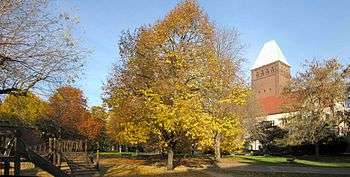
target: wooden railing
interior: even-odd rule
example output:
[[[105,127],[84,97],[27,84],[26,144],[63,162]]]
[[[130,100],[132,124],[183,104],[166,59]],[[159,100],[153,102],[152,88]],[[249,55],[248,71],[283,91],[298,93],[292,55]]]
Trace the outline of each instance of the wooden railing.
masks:
[[[72,152],[87,152],[87,149],[88,145],[86,140],[68,140],[53,138],[49,138],[49,141],[45,143],[30,146],[29,149],[43,156],[49,157],[48,160],[50,160],[53,164],[57,166],[61,166],[62,158],[63,153]]]
[[[13,162],[14,164],[14,175],[19,175],[20,173],[20,155],[18,152],[18,132],[16,128],[18,128],[16,126],[12,125],[7,121],[0,121],[0,150],[1,148],[0,155],[0,165],[2,166],[0,169],[0,175],[5,175],[5,176],[10,174],[10,167],[11,169],[10,163]]]
[[[47,142],[28,146],[24,140],[22,136],[22,129],[26,129],[24,127],[13,125],[8,121],[0,121],[0,175],[10,175],[10,169],[13,169],[13,175],[17,176],[20,175],[21,167],[21,162],[27,161],[31,162],[37,166],[48,172],[54,176],[65,177],[69,177],[65,172],[60,169],[61,165],[62,157],[64,153],[75,152],[87,152],[88,145],[86,140],[66,140],[55,138],[50,138]],[[13,163],[14,165],[12,168],[9,163]]]
[[[29,147],[32,150],[40,154],[45,154],[55,152],[82,152],[87,151],[87,141],[85,140],[66,140],[53,138],[49,138],[49,141],[44,143],[33,145]]]

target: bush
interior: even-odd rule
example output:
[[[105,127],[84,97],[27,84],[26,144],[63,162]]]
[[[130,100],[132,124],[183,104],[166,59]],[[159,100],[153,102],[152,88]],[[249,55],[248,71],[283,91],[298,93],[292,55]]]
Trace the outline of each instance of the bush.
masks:
[[[300,145],[295,145],[283,146],[273,145],[269,146],[268,150],[268,154],[273,155],[293,155],[297,156],[306,155],[314,155],[315,153],[315,146],[312,144],[302,144]],[[323,155],[339,155],[345,153],[347,148],[349,144],[344,137],[337,137],[325,142],[321,142],[320,147],[320,154]],[[254,155],[262,155],[265,153],[261,150],[256,152],[255,151]]]

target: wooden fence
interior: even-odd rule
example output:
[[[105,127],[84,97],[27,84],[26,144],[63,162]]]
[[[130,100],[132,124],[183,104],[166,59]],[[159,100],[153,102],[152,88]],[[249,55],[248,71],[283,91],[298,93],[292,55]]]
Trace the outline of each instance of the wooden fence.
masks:
[[[59,166],[61,165],[62,160],[62,156],[64,153],[71,152],[87,152],[88,144],[86,140],[67,140],[55,138],[49,138],[49,141],[45,143],[30,146],[29,149],[30,149],[39,154],[42,156],[51,157],[47,160],[50,160],[54,165]]]

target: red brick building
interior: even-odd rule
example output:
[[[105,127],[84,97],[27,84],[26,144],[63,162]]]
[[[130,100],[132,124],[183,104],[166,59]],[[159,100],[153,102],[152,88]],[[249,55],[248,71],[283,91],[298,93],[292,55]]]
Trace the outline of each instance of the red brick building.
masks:
[[[282,112],[281,106],[283,101],[281,96],[283,89],[290,80],[291,76],[290,66],[278,45],[276,41],[272,40],[265,43],[260,52],[257,58],[251,71],[251,83],[252,89],[257,97],[259,103],[264,112],[268,115],[278,114]]]
[[[265,121],[269,121],[273,125],[282,125],[282,118],[286,116],[289,113],[283,113],[282,109],[282,105],[284,101],[282,97],[282,93],[283,89],[291,79],[291,74],[290,68],[291,68],[276,41],[272,40],[265,43],[262,48],[251,70],[251,83],[252,89],[255,94],[260,105],[266,116],[261,118]],[[259,150],[262,144],[257,140],[250,142],[250,150]]]

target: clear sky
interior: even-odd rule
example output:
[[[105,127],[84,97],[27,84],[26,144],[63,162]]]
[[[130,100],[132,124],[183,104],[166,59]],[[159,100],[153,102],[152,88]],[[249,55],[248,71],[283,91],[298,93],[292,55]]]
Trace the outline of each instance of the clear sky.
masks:
[[[332,56],[340,56],[343,64],[350,64],[350,0],[339,0],[335,1],[325,0],[310,1],[306,0],[198,0],[199,4],[207,13],[211,21],[221,26],[236,27],[242,32],[241,40],[248,45],[244,53],[247,60],[245,67],[247,74],[264,43],[273,39],[277,41],[292,68],[292,74],[296,73],[305,59],[322,58]],[[83,90],[87,97],[89,106],[101,104],[102,86],[111,70],[112,63],[119,63],[117,43],[122,30],[134,29],[144,24],[150,24],[161,18],[180,1],[173,0],[59,0],[54,1],[60,9],[76,9],[75,14],[80,17],[80,24],[84,31],[84,45],[88,46],[93,51],[87,62],[85,73],[76,85]]]

